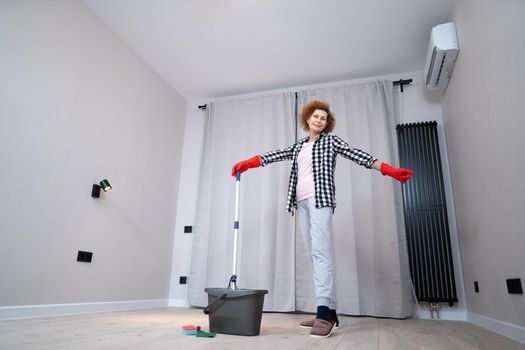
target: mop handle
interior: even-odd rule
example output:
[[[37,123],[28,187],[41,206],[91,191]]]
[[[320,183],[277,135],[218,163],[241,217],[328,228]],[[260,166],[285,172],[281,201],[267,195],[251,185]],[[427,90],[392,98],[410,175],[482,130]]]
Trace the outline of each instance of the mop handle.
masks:
[[[240,188],[240,177],[241,173],[238,169],[236,172],[236,196],[235,207],[234,230],[234,239],[233,262],[233,276],[236,276],[237,254],[237,245],[239,225],[239,210]]]

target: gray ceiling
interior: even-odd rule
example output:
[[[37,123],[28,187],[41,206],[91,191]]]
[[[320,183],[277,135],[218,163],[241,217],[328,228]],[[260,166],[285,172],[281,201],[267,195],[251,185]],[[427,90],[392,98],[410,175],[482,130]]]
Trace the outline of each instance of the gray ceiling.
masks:
[[[266,90],[419,70],[423,69],[430,31],[433,26],[449,21],[453,0],[213,0],[83,0],[89,7],[175,89],[187,99],[210,98]]]

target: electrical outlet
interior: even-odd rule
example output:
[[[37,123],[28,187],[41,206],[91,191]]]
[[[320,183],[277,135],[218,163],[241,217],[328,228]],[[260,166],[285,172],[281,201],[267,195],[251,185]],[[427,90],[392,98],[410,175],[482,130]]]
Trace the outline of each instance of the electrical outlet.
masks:
[[[82,251],[78,251],[77,260],[77,261],[82,262],[86,262],[91,263],[93,253],[91,252]]]
[[[510,294],[523,294],[522,284],[521,283],[521,279],[519,278],[516,278],[512,279],[508,279],[506,280],[508,292]]]
[[[180,276],[179,280],[179,284],[186,284],[187,282],[187,276]]]
[[[184,226],[184,233],[192,233],[192,226]]]

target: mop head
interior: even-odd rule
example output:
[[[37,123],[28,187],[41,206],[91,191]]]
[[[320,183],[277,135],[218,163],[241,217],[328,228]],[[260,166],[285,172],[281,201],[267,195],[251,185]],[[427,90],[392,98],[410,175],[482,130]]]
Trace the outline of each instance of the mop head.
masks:
[[[201,331],[201,327],[199,326],[196,327],[192,325],[182,326],[182,333],[185,335],[195,335],[198,337],[215,337],[217,333]]]

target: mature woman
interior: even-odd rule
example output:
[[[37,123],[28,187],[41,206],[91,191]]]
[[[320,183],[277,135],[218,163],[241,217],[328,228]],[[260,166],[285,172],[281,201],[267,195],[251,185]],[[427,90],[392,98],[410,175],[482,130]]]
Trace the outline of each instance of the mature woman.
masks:
[[[300,140],[288,148],[269,152],[235,164],[232,169],[233,177],[237,171],[243,172],[249,169],[284,160],[292,160],[292,165],[288,191],[287,210],[293,214],[293,210],[297,209],[300,226],[303,235],[306,251],[311,257],[313,265],[313,275],[317,305],[317,318],[300,323],[302,327],[311,327],[311,337],[328,337],[339,323],[336,312],[331,234],[332,226],[332,216],[336,205],[334,179],[336,156],[340,155],[370,169],[378,170],[384,175],[388,175],[403,183],[409,179],[413,172],[402,168],[395,168],[356,148],[352,148],[340,138],[331,134],[335,125],[335,119],[328,103],[314,99],[304,107],[301,114],[301,124],[304,130],[309,132],[309,136]]]

